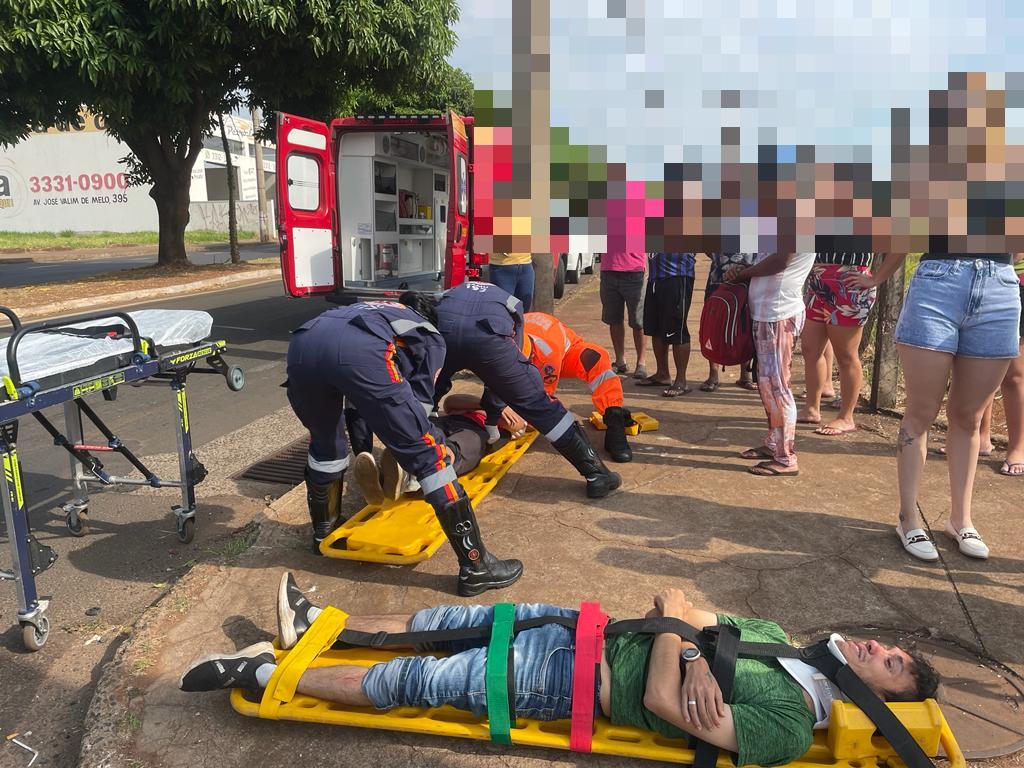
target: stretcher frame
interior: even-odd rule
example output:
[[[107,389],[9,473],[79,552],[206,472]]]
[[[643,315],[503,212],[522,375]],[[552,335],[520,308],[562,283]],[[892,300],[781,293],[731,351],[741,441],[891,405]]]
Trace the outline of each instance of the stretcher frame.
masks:
[[[297,693],[298,680],[306,669],[343,665],[370,666],[401,656],[415,655],[413,651],[362,647],[331,648],[343,629],[347,614],[329,606],[294,648],[284,652],[275,640],[275,655],[278,667],[262,694],[233,688],[230,699],[234,711],[248,717],[356,727],[480,740],[493,742],[491,723],[471,713],[448,706],[426,709],[403,707],[381,712],[371,707],[348,706]],[[833,702],[828,729],[815,731],[811,748],[801,758],[788,764],[786,768],[876,768],[883,763],[894,768],[904,768],[904,764],[889,743],[876,734],[876,725],[855,705],[838,699]],[[606,717],[593,720],[593,734],[588,751],[592,753],[692,765],[696,752],[683,740],[669,738],[638,728],[611,724]],[[929,757],[936,757],[941,749],[953,768],[966,768],[965,758],[935,699],[920,702],[896,702],[887,704]],[[572,720],[536,721],[518,718],[508,730],[510,744],[571,750]],[[716,768],[736,768],[723,750],[717,756]]]
[[[631,414],[632,423],[628,424],[625,430],[627,435],[636,436],[642,433],[646,433],[656,431],[660,425],[658,420],[643,412],[638,411]],[[607,430],[602,413],[595,410],[590,415],[589,420],[592,426],[601,431]]]
[[[431,506],[420,497],[407,494],[396,500],[387,500],[381,505],[369,504],[336,529],[321,542],[319,551],[325,557],[395,565],[410,565],[429,559],[447,540]],[[526,451],[539,434],[531,428],[521,437],[514,439],[484,457],[476,468],[460,477],[460,483],[475,507],[485,498],[512,466]]]
[[[0,581],[9,580],[15,583],[18,604],[17,621],[22,627],[22,642],[29,651],[41,650],[51,629],[46,614],[50,600],[38,595],[34,577],[52,566],[58,557],[52,548],[39,542],[31,532],[17,447],[19,418],[31,414],[69,456],[73,496],[63,507],[67,527],[74,536],[84,536],[88,522],[89,483],[111,486],[179,487],[182,503],[173,506],[178,538],[185,544],[194,538],[196,509],[195,487],[208,473],[193,451],[186,387],[187,376],[192,373],[212,373],[224,376],[231,391],[244,388],[244,373],[236,366],[229,366],[222,357],[228,346],[224,340],[200,342],[161,353],[151,341],[141,336],[136,322],[127,312],[109,311],[24,325],[11,309],[0,306],[0,313],[8,318],[15,333],[8,339],[6,353],[8,375],[0,377],[0,496],[12,560],[12,571],[0,570]],[[122,319],[132,340],[132,353],[115,354],[111,368],[70,382],[50,383],[22,379],[17,357],[18,346],[26,336],[111,317]],[[106,401],[115,401],[119,385],[169,385],[175,399],[177,454],[180,474],[177,480],[164,479],[148,468],[107,426],[83,398],[100,392]],[[94,453],[120,453],[143,477],[116,476],[106,472]],[[106,443],[84,443],[83,415],[102,433]],[[62,405],[66,431],[62,434],[41,411]],[[209,368],[195,367],[203,361]]]

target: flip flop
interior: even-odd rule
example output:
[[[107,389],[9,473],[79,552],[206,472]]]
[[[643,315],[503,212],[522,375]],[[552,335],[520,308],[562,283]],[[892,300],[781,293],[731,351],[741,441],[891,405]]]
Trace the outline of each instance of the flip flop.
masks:
[[[716,380],[706,379],[700,386],[700,390],[706,392],[714,392],[718,390],[720,385],[720,382]]]
[[[648,387],[664,387],[669,386],[672,382],[659,381],[653,376],[649,376],[645,378],[634,381],[635,386]]]
[[[798,418],[796,421],[797,424],[814,425],[821,425],[821,419],[817,420],[803,419]]]
[[[619,375],[628,374],[628,366],[624,362],[619,364],[613,364],[612,368],[614,373]]]
[[[748,469],[748,472],[757,476],[766,477],[794,477],[799,475],[799,470],[790,472],[779,470],[778,467],[783,466],[773,460],[761,462]]]
[[[855,426],[851,428],[840,428],[823,425],[814,430],[814,434],[825,436],[839,436],[855,432],[859,429]]]
[[[1002,475],[1010,477],[1024,477],[1024,462],[1011,462],[1005,461],[999,471]],[[1017,472],[1011,471],[1016,467],[1021,468],[1021,471]]]
[[[757,391],[758,387],[756,383],[751,380],[739,380],[735,382],[735,386],[748,391]]]
[[[679,386],[675,384],[668,387],[662,392],[662,396],[668,398],[674,398],[679,396],[686,395],[692,392],[692,388]]]
[[[978,454],[979,458],[986,458],[991,456],[992,451],[985,451],[979,450]],[[946,456],[947,452],[944,445],[935,449],[935,453],[940,454],[938,455]]]
[[[739,456],[744,459],[751,460],[766,459],[771,460],[774,458],[774,454],[771,450],[764,446],[760,446],[747,449],[739,453]]]

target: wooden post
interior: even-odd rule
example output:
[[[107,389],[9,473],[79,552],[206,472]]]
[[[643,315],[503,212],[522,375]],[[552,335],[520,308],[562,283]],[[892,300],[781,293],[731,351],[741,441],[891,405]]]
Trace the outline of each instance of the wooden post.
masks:
[[[888,281],[879,288],[877,314],[875,325],[875,353],[872,376],[870,405],[873,410],[884,409],[892,409],[896,407],[900,367],[895,341],[895,328],[903,305],[905,278],[905,270],[901,267]]]
[[[543,312],[549,314],[554,314],[554,281],[553,258],[550,253],[533,253],[532,259],[535,275],[534,297],[531,311]]]

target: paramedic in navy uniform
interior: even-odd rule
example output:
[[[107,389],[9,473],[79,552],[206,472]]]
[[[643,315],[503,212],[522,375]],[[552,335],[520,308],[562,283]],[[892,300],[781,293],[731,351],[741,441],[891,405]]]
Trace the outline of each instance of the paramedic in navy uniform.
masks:
[[[483,282],[468,282],[445,291],[437,304],[438,328],[442,335],[447,349],[443,368],[435,386],[435,403],[451,389],[451,376],[466,368],[480,378],[486,388],[480,403],[486,415],[486,427],[492,444],[499,438],[497,425],[503,409],[506,405],[547,438],[586,480],[587,497],[601,498],[620,486],[621,478],[605,466],[571,413],[554,397],[547,394],[539,371],[522,352],[524,327],[523,306],[521,301],[495,285]]]
[[[520,560],[498,560],[484,547],[471,504],[458,481],[440,431],[427,419],[434,406],[434,383],[445,358],[445,342],[436,327],[436,299],[423,293],[402,296],[403,303],[367,302],[328,310],[293,332],[287,363],[287,394],[293,410],[310,433],[311,440],[305,473],[309,513],[313,524],[313,552],[339,522],[344,474],[350,460],[345,428],[344,405],[354,408],[406,471],[416,477],[460,563],[458,595],[467,596],[510,585],[520,578],[523,568]]]

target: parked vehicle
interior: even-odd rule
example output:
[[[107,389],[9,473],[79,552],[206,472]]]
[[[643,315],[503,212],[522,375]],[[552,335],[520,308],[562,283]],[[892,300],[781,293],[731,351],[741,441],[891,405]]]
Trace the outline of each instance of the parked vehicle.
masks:
[[[569,284],[577,284],[581,274],[593,274],[595,261],[594,254],[590,253],[571,253],[567,254],[561,254],[562,260],[565,265],[565,282]]]

